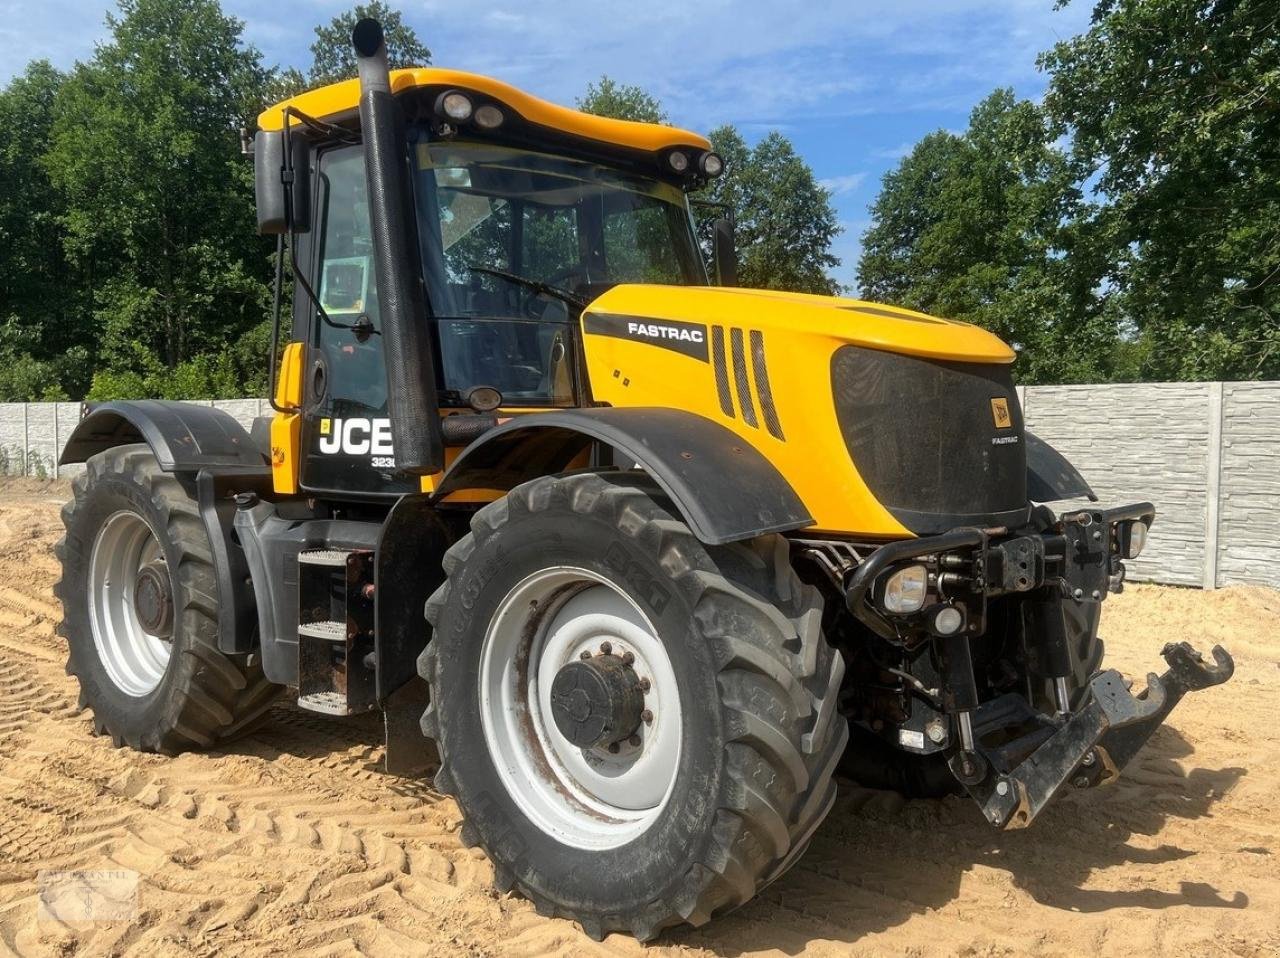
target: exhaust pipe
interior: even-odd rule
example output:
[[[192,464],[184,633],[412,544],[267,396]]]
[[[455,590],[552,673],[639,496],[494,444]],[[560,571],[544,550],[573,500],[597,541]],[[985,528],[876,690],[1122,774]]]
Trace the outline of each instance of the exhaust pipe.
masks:
[[[371,229],[388,391],[388,407],[397,468],[413,475],[427,475],[441,470],[444,461],[442,432],[439,418],[432,338],[434,331],[428,321],[408,166],[404,113],[392,96],[383,29],[378,21],[364,18],[355,25],[351,39],[357,55],[360,96],[359,110],[362,128]]]

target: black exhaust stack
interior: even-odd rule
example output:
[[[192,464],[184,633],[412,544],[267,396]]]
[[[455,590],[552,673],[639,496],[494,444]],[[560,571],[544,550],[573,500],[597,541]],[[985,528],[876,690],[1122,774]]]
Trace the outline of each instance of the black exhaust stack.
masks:
[[[404,114],[392,95],[383,29],[378,21],[366,18],[357,22],[351,37],[356,51],[361,94],[359,109],[362,129],[381,330],[388,385],[388,406],[397,468],[413,475],[428,475],[443,467],[443,442],[439,418],[432,343],[433,330],[428,321],[409,175]]]

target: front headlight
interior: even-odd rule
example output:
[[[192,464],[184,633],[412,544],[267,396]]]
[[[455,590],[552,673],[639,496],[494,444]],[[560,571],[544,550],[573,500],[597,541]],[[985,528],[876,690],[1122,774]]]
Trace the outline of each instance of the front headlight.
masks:
[[[928,574],[926,566],[922,564],[915,564],[901,568],[890,575],[885,583],[881,604],[885,611],[894,614],[908,614],[916,612],[923,608],[926,600]]]
[[[1122,523],[1117,526],[1118,550],[1123,558],[1134,559],[1140,555],[1146,544],[1148,533],[1148,526],[1143,520],[1134,520]]]

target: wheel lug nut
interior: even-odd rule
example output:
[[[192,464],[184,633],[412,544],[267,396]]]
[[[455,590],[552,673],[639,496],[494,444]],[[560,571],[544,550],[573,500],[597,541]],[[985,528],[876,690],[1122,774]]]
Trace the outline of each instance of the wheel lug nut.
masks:
[[[608,751],[612,754],[618,754],[620,748],[617,742],[611,743],[608,747]]]
[[[634,734],[628,738],[628,744],[634,747],[639,747],[641,744],[641,739],[639,735]]]
[[[600,651],[602,655],[609,655],[612,651],[612,647],[610,642],[606,641],[601,643],[600,647]]]
[[[622,654],[621,660],[624,665],[629,666],[635,662],[635,656],[631,651],[627,651]]]
[[[654,717],[652,710],[646,709],[641,712],[641,718],[644,723],[648,724],[652,723]]]
[[[642,677],[639,681],[639,687],[643,693],[647,693],[652,686],[648,677]]]
[[[592,653],[589,651],[583,651],[580,655],[580,659],[584,660],[588,660],[592,657]]]

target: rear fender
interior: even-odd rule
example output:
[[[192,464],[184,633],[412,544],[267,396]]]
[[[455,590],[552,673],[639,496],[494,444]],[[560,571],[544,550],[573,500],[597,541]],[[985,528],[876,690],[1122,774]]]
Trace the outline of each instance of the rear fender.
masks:
[[[256,606],[243,551],[233,535],[234,497],[244,491],[267,495],[273,486],[266,456],[238,421],[220,409],[186,403],[149,401],[107,402],[90,407],[67,441],[59,461],[61,465],[86,462],[90,457],[120,444],[147,443],[163,471],[176,474],[192,486],[209,540],[217,585],[218,646],[223,653],[249,653],[256,645]]]

